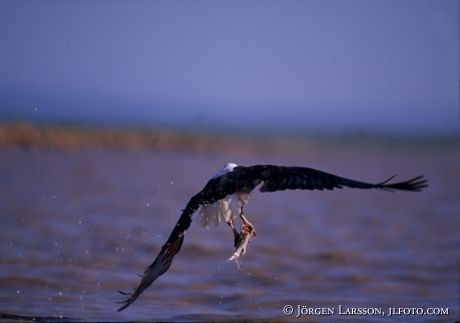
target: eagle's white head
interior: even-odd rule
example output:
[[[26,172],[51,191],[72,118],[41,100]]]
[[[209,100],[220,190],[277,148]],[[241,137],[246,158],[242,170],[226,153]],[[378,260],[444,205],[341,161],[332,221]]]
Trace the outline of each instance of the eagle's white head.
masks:
[[[238,166],[237,164],[233,163],[227,163],[220,171],[213,176],[213,178],[216,178],[233,171],[234,168]]]

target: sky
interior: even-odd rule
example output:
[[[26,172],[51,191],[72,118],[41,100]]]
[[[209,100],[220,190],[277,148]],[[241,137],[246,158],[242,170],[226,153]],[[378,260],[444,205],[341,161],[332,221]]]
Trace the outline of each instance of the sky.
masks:
[[[273,132],[299,131],[329,133],[352,132],[416,133],[423,134],[460,133],[459,74],[459,0],[380,0],[319,1],[299,0],[197,1],[40,1],[0,0],[0,121],[23,120],[160,125],[198,129],[225,129],[235,131],[259,130]]]

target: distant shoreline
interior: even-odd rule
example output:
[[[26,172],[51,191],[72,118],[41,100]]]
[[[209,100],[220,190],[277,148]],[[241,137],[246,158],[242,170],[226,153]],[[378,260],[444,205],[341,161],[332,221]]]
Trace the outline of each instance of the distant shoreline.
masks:
[[[361,134],[329,135],[266,135],[256,134],[252,135],[201,133],[193,132],[189,130],[179,131],[175,130],[136,128],[109,126],[84,126],[69,124],[47,124],[27,122],[0,122],[0,147],[11,146],[26,148],[78,149],[91,148],[150,150],[155,149],[166,149],[200,151],[217,151],[225,149],[268,151],[276,148],[289,149],[295,149],[299,147],[311,146],[327,148],[333,148],[349,146],[371,147],[377,145],[395,148],[407,148],[408,146],[417,148],[432,147],[455,147],[460,141],[460,136],[451,135],[445,136],[385,136]]]

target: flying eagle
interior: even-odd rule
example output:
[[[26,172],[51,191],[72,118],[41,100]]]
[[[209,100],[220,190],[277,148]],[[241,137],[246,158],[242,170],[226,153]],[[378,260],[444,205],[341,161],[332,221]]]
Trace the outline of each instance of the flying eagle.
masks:
[[[190,226],[193,215],[201,206],[202,224],[207,225],[211,222],[218,223],[223,220],[228,224],[234,234],[234,246],[236,250],[229,260],[239,261],[240,256],[245,254],[246,247],[251,237],[256,235],[255,228],[244,215],[243,210],[248,201],[249,194],[260,184],[259,192],[268,192],[300,189],[307,190],[329,190],[346,187],[364,189],[379,189],[389,191],[397,190],[410,191],[419,191],[427,186],[427,180],[420,176],[403,182],[389,183],[394,176],[380,183],[372,184],[345,178],[307,167],[294,167],[267,165],[242,166],[232,163],[228,163],[215,175],[211,178],[202,190],[190,199],[166,242],[152,264],[145,269],[140,283],[132,293],[119,292],[130,297],[119,303],[123,304],[117,311],[121,311],[134,302],[144,290],[169,269],[174,257],[179,251],[183,243],[185,232]],[[238,215],[242,222],[240,233],[235,229],[233,212],[230,204],[232,197],[236,197],[238,204]]]

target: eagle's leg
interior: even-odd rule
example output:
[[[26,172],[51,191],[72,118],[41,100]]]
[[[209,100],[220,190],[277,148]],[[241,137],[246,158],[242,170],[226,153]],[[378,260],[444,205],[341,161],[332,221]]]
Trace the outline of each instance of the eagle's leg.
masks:
[[[256,236],[256,232],[255,228],[244,215],[243,211],[243,207],[241,207],[240,210],[239,216],[243,222],[243,224],[241,227],[242,231],[250,235]]]

